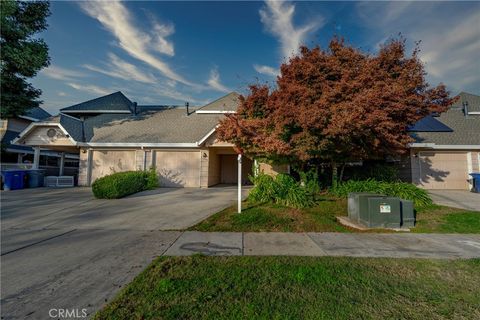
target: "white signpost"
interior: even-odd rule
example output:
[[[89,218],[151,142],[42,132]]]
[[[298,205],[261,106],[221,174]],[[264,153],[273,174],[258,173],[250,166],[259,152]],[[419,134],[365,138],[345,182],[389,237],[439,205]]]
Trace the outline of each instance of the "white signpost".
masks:
[[[241,189],[242,185],[242,154],[238,154],[237,158],[238,166],[238,197],[237,202],[238,200],[237,211],[239,213],[241,213],[241,200],[242,193]]]

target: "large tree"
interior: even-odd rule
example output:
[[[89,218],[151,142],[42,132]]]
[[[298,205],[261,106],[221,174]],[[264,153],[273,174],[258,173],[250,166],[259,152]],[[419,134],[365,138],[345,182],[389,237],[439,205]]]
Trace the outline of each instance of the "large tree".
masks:
[[[377,158],[404,153],[412,139],[407,131],[408,127],[432,112],[443,112],[452,101],[444,86],[430,87],[426,80],[424,67],[418,56],[418,45],[411,55],[407,57],[404,38],[394,39],[384,45],[377,54],[366,53],[345,43],[342,39],[333,38],[327,49],[301,47],[300,54],[282,65],[274,88],[259,84],[251,85],[249,95],[241,96],[238,112],[222,121],[217,131],[220,139],[231,142],[244,153],[277,161],[304,164],[311,160],[328,163],[332,166],[335,182],[337,166],[348,161]]]
[[[49,65],[48,47],[46,43],[35,35],[48,27],[46,19],[50,14],[48,1],[25,2],[21,1],[3,0],[1,4],[1,27],[0,31],[1,37],[0,43],[1,47],[1,118],[8,118],[23,114],[31,108],[37,106],[42,102],[38,100],[41,94],[41,90],[35,88],[26,80],[35,76],[39,70]]]

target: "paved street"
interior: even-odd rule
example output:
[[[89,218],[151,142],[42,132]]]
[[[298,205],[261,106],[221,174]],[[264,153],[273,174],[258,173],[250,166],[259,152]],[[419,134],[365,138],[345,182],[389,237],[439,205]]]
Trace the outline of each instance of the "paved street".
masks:
[[[165,188],[144,192],[120,200],[100,200],[94,199],[89,188],[58,189],[41,188],[2,192],[1,232],[1,319],[49,319],[48,312],[50,308],[79,309],[86,308],[88,313],[92,314],[113,297],[121,287],[128,283],[156,257],[164,253],[182,232],[174,231],[158,231],[184,229],[204,219],[208,216],[232,204],[236,197],[236,187],[220,187],[205,189],[169,189]]]

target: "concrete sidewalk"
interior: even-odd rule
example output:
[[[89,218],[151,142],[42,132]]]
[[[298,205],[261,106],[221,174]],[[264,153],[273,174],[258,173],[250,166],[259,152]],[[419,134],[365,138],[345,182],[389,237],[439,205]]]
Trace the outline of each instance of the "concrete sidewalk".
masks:
[[[166,251],[163,255],[168,256],[180,256],[198,254],[217,256],[225,255],[240,256],[335,256],[370,257],[419,258],[439,258],[444,259],[467,258],[480,258],[480,235],[442,234],[372,234],[322,233],[259,233],[213,232],[197,232],[193,231],[183,233]]]

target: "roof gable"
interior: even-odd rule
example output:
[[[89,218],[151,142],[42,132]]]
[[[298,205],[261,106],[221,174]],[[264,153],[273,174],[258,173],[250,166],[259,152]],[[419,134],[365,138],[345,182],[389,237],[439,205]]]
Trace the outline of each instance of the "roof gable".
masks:
[[[101,97],[97,98],[84,102],[68,107],[59,110],[63,113],[130,113],[132,109],[133,103],[121,92],[120,91]]]

